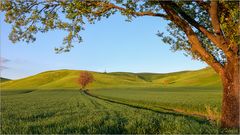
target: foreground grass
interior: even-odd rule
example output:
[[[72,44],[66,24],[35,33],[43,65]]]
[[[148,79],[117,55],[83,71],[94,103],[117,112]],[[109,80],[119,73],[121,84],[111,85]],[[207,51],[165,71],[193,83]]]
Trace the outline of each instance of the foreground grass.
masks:
[[[88,96],[78,91],[73,90],[35,91],[30,90],[26,91],[1,91],[1,134],[10,134],[23,133],[27,134],[40,133],[83,133],[110,133],[108,134],[117,133],[137,133],[142,134],[146,133],[169,134],[185,134],[189,133],[196,134],[215,134],[220,132],[220,131],[217,125],[206,120],[194,117],[177,115],[168,113],[158,113],[151,111],[140,109],[138,109],[105,101]],[[129,93],[131,96],[131,91]]]

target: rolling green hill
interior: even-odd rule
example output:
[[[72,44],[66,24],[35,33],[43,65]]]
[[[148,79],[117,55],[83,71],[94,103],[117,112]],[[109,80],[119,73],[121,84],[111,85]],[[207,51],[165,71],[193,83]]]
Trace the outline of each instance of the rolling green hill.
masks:
[[[11,80],[6,78],[1,77],[0,78],[0,83],[1,83]]]
[[[193,71],[186,71],[171,73],[164,74],[150,73],[138,73],[118,72],[106,73],[92,72],[95,79],[95,82],[90,85],[89,88],[95,88],[93,89],[99,88],[136,87],[157,87],[161,86],[178,87],[188,86],[197,87],[220,87],[220,80],[217,74],[210,68],[206,68],[201,70]],[[49,71],[25,78],[17,80],[13,80],[5,82],[1,84],[2,89],[61,89],[78,89],[79,86],[76,81],[81,71],[79,70],[58,70],[54,71]]]

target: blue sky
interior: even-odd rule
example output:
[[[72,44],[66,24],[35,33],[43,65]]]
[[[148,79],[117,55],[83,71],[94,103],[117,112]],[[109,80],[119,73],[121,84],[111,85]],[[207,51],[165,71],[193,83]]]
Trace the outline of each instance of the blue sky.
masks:
[[[124,17],[117,15],[112,16],[108,19],[104,19],[92,25],[90,24],[86,24],[85,29],[81,34],[83,38],[83,42],[79,44],[75,44],[75,47],[68,53],[55,54],[54,47],[58,47],[62,45],[62,40],[66,33],[61,31],[53,31],[43,34],[41,33],[37,34],[37,40],[33,43],[29,43],[19,42],[14,44],[8,39],[8,35],[11,29],[11,25],[4,22],[3,14],[1,14],[1,68],[1,76],[12,79],[17,79],[25,77],[49,70],[68,69],[87,70],[103,72],[106,68],[107,72],[123,71],[124,72],[152,72],[163,73],[187,70],[194,70],[203,68],[207,66],[205,63],[193,60],[189,57],[184,56],[182,52],[172,52],[169,45],[165,45],[156,34],[158,31],[166,32],[166,22],[160,18],[152,17],[140,17],[135,19],[131,22],[126,22]]]

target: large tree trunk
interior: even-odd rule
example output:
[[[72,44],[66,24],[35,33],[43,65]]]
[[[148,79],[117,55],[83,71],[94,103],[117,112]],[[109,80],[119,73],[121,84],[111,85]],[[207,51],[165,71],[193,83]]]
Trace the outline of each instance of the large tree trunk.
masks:
[[[239,78],[240,80],[239,73],[239,62],[238,58],[234,60],[233,59],[232,63],[228,63],[226,66],[224,74],[222,75],[223,91],[222,109],[221,126],[221,127],[226,128],[239,128],[240,126],[240,121],[239,117],[240,113],[239,109],[240,97],[239,99],[240,89]]]

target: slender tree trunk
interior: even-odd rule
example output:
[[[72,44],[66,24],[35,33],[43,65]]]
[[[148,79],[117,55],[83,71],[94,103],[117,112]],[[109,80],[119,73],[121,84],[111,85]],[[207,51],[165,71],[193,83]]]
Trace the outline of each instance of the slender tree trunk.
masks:
[[[239,128],[240,126],[240,121],[239,117],[240,113],[239,109],[240,103],[239,93],[240,95],[240,89],[239,78],[240,80],[239,73],[239,57],[232,62],[233,63],[228,63],[226,66],[224,75],[222,75],[223,91],[222,109],[221,126],[221,127],[226,128]]]

